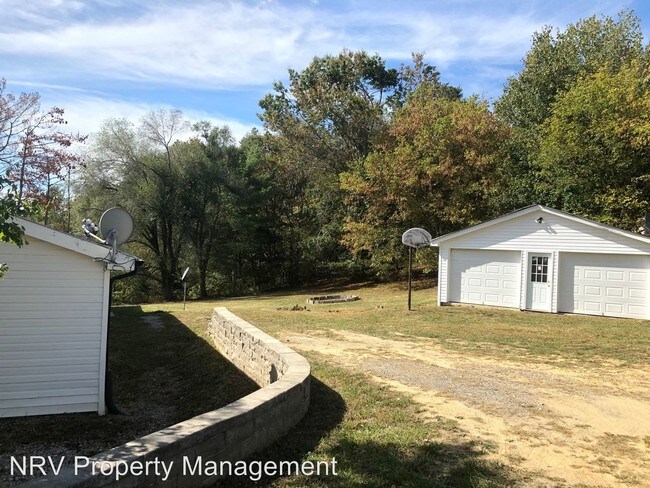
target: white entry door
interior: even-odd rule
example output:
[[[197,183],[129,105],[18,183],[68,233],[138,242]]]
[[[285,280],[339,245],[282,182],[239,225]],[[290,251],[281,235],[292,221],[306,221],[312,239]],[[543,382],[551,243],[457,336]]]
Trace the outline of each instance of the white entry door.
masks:
[[[551,311],[552,281],[551,277],[552,265],[551,254],[545,253],[529,253],[528,258],[528,278],[527,301],[527,309],[539,311]]]

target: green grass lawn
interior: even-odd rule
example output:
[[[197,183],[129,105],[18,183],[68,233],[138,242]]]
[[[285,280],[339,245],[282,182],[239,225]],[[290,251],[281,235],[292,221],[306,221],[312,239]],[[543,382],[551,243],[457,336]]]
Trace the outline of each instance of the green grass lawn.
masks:
[[[436,289],[424,288],[413,291],[413,312],[406,311],[407,293],[404,286],[393,284],[344,289],[344,293],[360,295],[360,301],[338,304],[306,305],[305,298],[324,293],[318,290],[274,294],[250,298],[203,302],[190,302],[184,312],[180,303],[145,305],[144,310],[163,310],[172,314],[180,320],[196,327],[207,320],[214,306],[226,306],[234,313],[270,333],[299,333],[309,330],[346,330],[394,339],[434,339],[438,344],[451,349],[467,349],[477,354],[497,354],[524,361],[544,361],[567,360],[598,363],[607,360],[627,365],[646,364],[650,361],[650,321],[599,317],[580,315],[539,313],[488,307],[458,306],[436,307]],[[308,310],[291,311],[295,305],[306,306]]]

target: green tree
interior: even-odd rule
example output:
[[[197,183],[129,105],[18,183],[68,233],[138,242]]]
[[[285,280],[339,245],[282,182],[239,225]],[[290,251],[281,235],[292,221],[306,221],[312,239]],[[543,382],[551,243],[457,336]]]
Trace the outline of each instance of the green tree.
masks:
[[[6,177],[0,176],[0,215],[0,242],[14,244],[20,247],[24,244],[24,228],[11,218],[18,216],[25,212],[17,197],[17,190],[16,186],[11,184],[10,180]],[[5,263],[0,262],[0,278],[2,278],[7,268]]]
[[[505,121],[513,127],[513,138],[506,144],[508,156],[498,168],[502,186],[497,198],[503,211],[537,202],[544,203],[544,195],[537,192],[539,175],[541,170],[540,162],[537,158],[542,140],[544,124],[553,113],[554,103],[576,83],[580,78],[604,69],[614,74],[633,60],[641,61],[646,55],[639,19],[627,10],[620,13],[617,19],[606,16],[601,18],[591,17],[570,25],[564,30],[553,30],[550,26],[534,34],[531,48],[525,57],[522,71],[509,79],[503,94],[495,103],[495,112]]]
[[[198,269],[199,281],[199,296],[205,299],[208,295],[208,279],[210,272],[214,270],[213,262],[219,257],[221,267],[228,262],[227,252],[230,248],[233,235],[231,217],[237,207],[236,194],[240,186],[240,151],[228,127],[213,127],[207,123],[202,123],[195,126],[201,133],[201,139],[194,139],[178,145],[179,162],[182,169],[183,184],[185,188],[183,204],[187,213],[187,227],[189,240],[193,248],[194,260]]]
[[[643,38],[639,19],[630,11],[622,11],[617,20],[607,16],[600,18],[594,16],[569,25],[564,31],[557,30],[554,34],[552,27],[546,27],[533,35],[532,47],[525,57],[522,71],[509,79],[503,94],[495,104],[496,112],[513,126],[535,131],[552,114],[552,105],[558,96],[565,92],[582,76],[595,73],[605,67],[614,73],[631,61],[640,59],[644,56]]]
[[[284,137],[291,144],[298,142],[303,154],[308,157],[311,169],[338,171],[345,168],[349,162],[367,155],[371,148],[374,138],[385,126],[384,111],[398,85],[398,74],[396,70],[386,68],[383,60],[377,55],[371,56],[364,52],[344,51],[337,56],[316,57],[309,66],[301,72],[289,69],[289,88],[278,82],[274,86],[275,93],[266,96],[259,102],[263,111],[261,118],[267,129]]]
[[[289,269],[287,273],[294,285],[326,263],[337,260],[344,250],[339,245],[343,213],[338,174],[346,169],[352,161],[367,156],[377,138],[386,129],[388,105],[398,85],[397,71],[386,68],[380,57],[361,52],[344,51],[337,56],[316,57],[301,73],[290,69],[288,88],[281,83],[274,84],[274,93],[264,97],[259,103],[263,111],[260,117],[273,137],[268,139],[266,147],[281,172],[279,176],[286,190],[285,195],[288,199],[285,234]]]
[[[180,163],[183,147],[174,143],[181,132],[187,130],[187,124],[180,111],[166,111],[162,110],[144,115],[137,129],[126,120],[110,120],[105,123],[94,141],[85,173],[85,182],[79,204],[87,211],[102,211],[110,206],[118,205],[127,209],[132,215],[136,223],[136,231],[133,240],[137,253],[147,261],[146,274],[158,282],[163,298],[167,300],[173,299],[176,282],[179,277],[181,258],[187,234],[187,213],[184,207],[182,171]]]
[[[541,166],[542,186],[546,202],[571,212],[634,231],[638,230],[642,218],[650,203],[650,88],[648,84],[650,70],[637,61],[614,72],[606,67],[592,75],[585,75],[576,82],[571,89],[562,95],[553,106],[553,112],[544,125],[538,158]]]
[[[77,205],[86,216],[118,204],[131,212],[136,224],[136,233],[128,245],[131,251],[146,261],[140,284],[151,294],[160,294],[167,300],[173,299],[183,269],[188,265],[193,270],[190,276],[190,295],[205,298],[211,294],[243,291],[232,287],[230,278],[232,271],[246,269],[247,251],[256,247],[255,236],[246,230],[247,222],[257,222],[256,212],[261,209],[249,207],[248,201],[255,201],[255,187],[249,184],[247,164],[228,127],[214,127],[205,122],[194,124],[194,136],[179,111],[160,111],[146,115],[137,128],[125,120],[108,120],[94,140],[88,166],[84,169],[85,181],[78,193]],[[247,276],[239,282],[248,282]]]
[[[242,163],[244,189],[239,194],[233,227],[239,239],[235,254],[235,260],[233,269],[236,289],[240,292],[245,292],[252,287],[259,290],[281,287],[296,280],[291,275],[291,269],[298,269],[292,259],[298,254],[294,246],[300,245],[296,240],[296,235],[299,230],[293,217],[299,212],[294,204],[299,201],[298,194],[301,187],[296,181],[293,174],[278,166],[269,148],[276,140],[273,136],[252,131],[240,142]]]

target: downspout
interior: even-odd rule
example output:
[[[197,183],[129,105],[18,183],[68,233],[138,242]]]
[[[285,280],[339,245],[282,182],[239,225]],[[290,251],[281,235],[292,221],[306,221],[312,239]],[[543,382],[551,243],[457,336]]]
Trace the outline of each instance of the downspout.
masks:
[[[136,274],[139,267],[145,262],[136,258],[134,265],[134,269],[130,272],[124,273],[111,277],[109,283],[109,303],[108,308],[109,310],[107,322],[107,342],[105,364],[106,364],[105,383],[105,404],[108,412],[112,414],[122,414],[122,413],[113,402],[111,373],[108,367],[108,355],[110,343],[110,333],[111,329],[110,324],[110,320],[112,305],[113,284],[117,281],[130,277]]]

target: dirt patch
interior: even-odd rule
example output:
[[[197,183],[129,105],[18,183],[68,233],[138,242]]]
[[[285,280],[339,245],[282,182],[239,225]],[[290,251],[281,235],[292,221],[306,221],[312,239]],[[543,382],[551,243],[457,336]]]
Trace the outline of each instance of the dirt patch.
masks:
[[[289,335],[282,338],[299,351],[314,351],[328,356],[338,365],[367,374],[396,390],[407,393],[422,405],[423,418],[450,419],[470,435],[494,446],[488,457],[535,474],[530,486],[561,486],[565,485],[598,486],[650,486],[650,417],[647,413],[650,405],[650,367],[632,369],[611,363],[604,363],[596,367],[568,361],[551,363],[505,360],[498,357],[480,357],[442,348],[432,340],[413,341],[383,339],[358,333],[334,330],[308,335]]]
[[[151,329],[158,331],[163,330],[165,327],[161,316],[153,315],[142,316],[141,320],[145,322]]]

